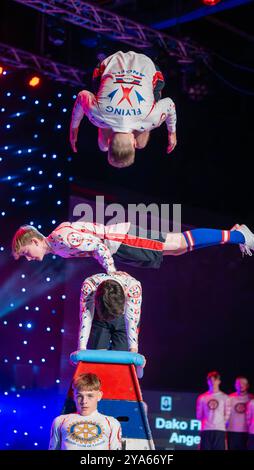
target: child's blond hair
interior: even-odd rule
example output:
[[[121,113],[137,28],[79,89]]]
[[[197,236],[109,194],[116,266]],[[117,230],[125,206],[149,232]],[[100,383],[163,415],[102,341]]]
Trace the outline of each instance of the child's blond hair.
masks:
[[[99,378],[96,374],[90,373],[84,373],[75,378],[72,385],[72,389],[77,391],[77,392],[85,390],[90,391],[99,391],[101,388],[101,382]]]
[[[29,244],[33,238],[38,238],[36,239],[42,240],[46,237],[42,234],[34,227],[29,225],[24,225],[26,226],[21,226],[16,232],[12,240],[12,253],[13,257],[17,260],[20,256],[20,252],[21,248]]]
[[[108,153],[108,162],[113,166],[119,168],[127,167],[133,164],[135,159],[135,148],[131,142],[122,141],[122,134],[114,134],[109,144]]]

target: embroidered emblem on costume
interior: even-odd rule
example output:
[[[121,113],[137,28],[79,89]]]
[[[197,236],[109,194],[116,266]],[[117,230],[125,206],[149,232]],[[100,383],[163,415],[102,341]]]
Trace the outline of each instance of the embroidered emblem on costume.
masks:
[[[121,86],[123,94],[122,98],[121,98],[117,104],[117,106],[123,101],[126,99],[132,108],[132,104],[129,97],[131,90],[132,92],[133,86],[131,88],[125,87],[122,85]]]
[[[135,90],[135,91],[138,101],[139,105],[142,101],[146,101],[145,100],[140,93]]]
[[[141,289],[139,285],[138,285],[131,287],[128,292],[128,297],[137,298],[141,296]]]
[[[84,239],[83,236],[76,232],[72,232],[67,235],[67,240],[70,246],[73,247],[79,247],[82,243]]]
[[[118,90],[117,88],[116,90],[113,90],[110,94],[109,92],[108,96],[110,99],[111,102],[113,98]]]
[[[115,81],[112,83],[123,83],[135,85],[142,86],[141,81],[142,81],[142,77],[139,77],[135,75],[127,74],[118,74],[120,75],[115,75]]]
[[[245,413],[246,409],[246,403],[237,403],[234,408],[236,412],[241,414],[244,413]]]
[[[212,410],[214,410],[218,408],[219,404],[217,400],[213,399],[209,400],[207,404],[209,409]]]
[[[87,421],[89,422],[84,422],[80,421],[70,425],[67,430],[69,435],[68,434],[68,439],[75,441],[75,443],[80,444],[95,444],[103,435],[104,431],[102,427],[97,424],[93,422]]]
[[[93,289],[91,285],[92,283],[90,285],[89,281],[85,280],[87,281],[83,284],[82,289],[82,291],[85,296],[88,296],[92,291],[93,293]]]

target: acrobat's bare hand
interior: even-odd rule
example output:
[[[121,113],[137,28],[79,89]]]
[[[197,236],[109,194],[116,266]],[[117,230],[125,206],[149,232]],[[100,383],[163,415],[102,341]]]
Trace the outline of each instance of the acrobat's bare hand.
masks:
[[[77,149],[76,145],[78,136],[78,128],[70,128],[70,142],[73,152],[77,153]]]
[[[73,356],[75,357],[80,351],[85,350],[87,350],[83,348],[78,350],[77,350],[73,352],[72,352],[71,356],[73,357]],[[76,360],[72,361],[74,360],[69,359],[70,364],[75,365],[76,365],[77,361],[76,363]]]
[[[172,133],[168,133],[168,143],[167,152],[168,154],[171,153],[174,149],[177,143],[176,132]]]
[[[138,348],[132,347],[131,349],[130,347],[130,352],[138,353]],[[142,355],[142,356],[144,360],[143,364],[139,367],[145,368],[144,367],[146,366],[146,359],[144,355]]]
[[[142,368],[145,368],[147,360],[146,362],[146,360],[145,356],[143,356],[144,360],[144,362],[142,366]]]

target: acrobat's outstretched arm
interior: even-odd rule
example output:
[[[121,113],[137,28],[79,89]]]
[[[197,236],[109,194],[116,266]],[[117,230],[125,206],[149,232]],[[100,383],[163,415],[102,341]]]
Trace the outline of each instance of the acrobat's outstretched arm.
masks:
[[[125,312],[125,319],[127,336],[129,348],[130,352],[138,352],[138,331],[140,320],[141,311],[142,295],[142,288],[140,282],[136,281],[128,290],[127,294],[127,298]]]
[[[167,126],[168,134],[168,140],[167,153],[171,153],[174,149],[177,143],[176,132],[176,115],[175,104],[171,98],[164,98],[157,102],[155,105],[153,113],[156,113],[157,116],[160,116],[159,125],[160,125],[165,121]]]
[[[82,90],[78,95],[74,104],[73,110],[72,113],[72,117],[70,127],[70,142],[73,152],[77,153],[77,147],[76,147],[78,135],[79,125],[85,113],[86,115],[86,110],[89,109],[90,102],[94,99],[94,95],[90,92],[86,90]]]
[[[56,418],[55,418],[52,424],[50,434],[49,450],[60,450],[61,448],[61,418],[60,416]]]
[[[86,349],[91,330],[92,323],[94,315],[94,311],[95,307],[94,302],[94,296],[96,288],[90,281],[89,283],[89,278],[84,281],[81,288],[80,303],[80,323],[79,338],[78,349]]]

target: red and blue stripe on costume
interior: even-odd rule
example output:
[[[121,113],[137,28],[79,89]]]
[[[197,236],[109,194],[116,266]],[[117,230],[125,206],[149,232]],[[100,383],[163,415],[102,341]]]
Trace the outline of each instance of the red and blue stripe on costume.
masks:
[[[227,243],[232,244],[245,244],[245,239],[242,233],[236,230],[232,231],[228,230],[206,229],[202,228],[200,229],[196,229],[190,230],[183,232],[187,246],[189,251],[200,248]]]

